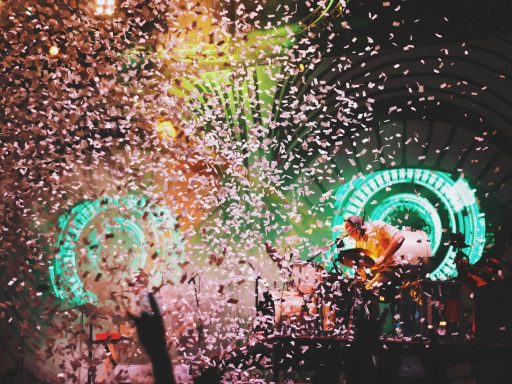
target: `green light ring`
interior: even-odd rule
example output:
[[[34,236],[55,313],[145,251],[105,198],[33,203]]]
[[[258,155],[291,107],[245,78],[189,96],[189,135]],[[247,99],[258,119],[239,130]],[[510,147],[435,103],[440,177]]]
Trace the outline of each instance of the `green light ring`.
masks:
[[[62,214],[58,220],[59,233],[56,246],[58,250],[53,259],[49,272],[52,289],[57,298],[72,305],[80,305],[86,303],[96,303],[97,299],[95,295],[84,289],[84,285],[78,275],[76,261],[77,257],[75,249],[83,231],[91,220],[98,215],[111,209],[122,209],[130,213],[132,217],[141,218],[147,213],[146,221],[148,222],[160,255],[167,256],[167,250],[172,248],[171,262],[174,266],[182,257],[183,245],[181,236],[175,229],[176,221],[171,212],[166,208],[148,204],[147,198],[131,195],[120,198],[106,197],[92,201],[83,201],[71,208],[70,212]],[[141,228],[131,220],[117,217],[113,219],[120,223],[129,222],[130,231],[139,232],[137,241],[142,244],[147,244]],[[169,235],[163,240],[161,233]]]
[[[372,197],[383,189],[395,184],[403,183],[404,181],[415,182],[433,191],[443,202],[447,207],[451,203],[445,198],[444,194],[436,189],[432,189],[432,186],[438,188],[444,192],[447,192],[444,181],[452,179],[443,180],[443,178],[433,179],[431,173],[420,173],[418,179],[414,179],[415,173],[411,170],[401,170],[392,170],[387,174],[382,175],[378,174],[369,175],[366,180],[367,184],[365,184],[365,180],[360,180],[361,186],[349,200],[353,207],[347,207],[348,214],[360,215],[364,207]],[[445,278],[455,271],[451,267],[455,255],[454,251],[450,248],[442,262],[432,274],[435,277],[439,271],[439,278]],[[455,232],[456,226],[455,216],[453,215],[451,210],[449,210],[450,224],[453,233]]]
[[[419,175],[424,179],[418,179],[418,184],[429,187],[430,183],[441,190],[441,191],[446,193],[452,190],[443,187],[443,181],[440,177],[436,180],[432,178],[432,174],[423,173]],[[409,170],[404,170],[396,172],[392,172],[388,175],[384,175],[384,178],[379,178],[380,175],[375,175],[375,179],[380,182],[386,181],[388,184],[392,182],[397,183],[398,182],[397,175],[400,176],[414,177],[414,173]],[[453,250],[450,251],[438,269],[442,271],[444,275],[450,273],[449,266],[449,262],[454,256]],[[358,192],[356,196],[351,198],[352,202],[356,199],[356,205],[362,204],[363,208],[372,195],[368,196],[368,199],[364,199],[364,195]],[[368,184],[372,189],[376,189],[378,184],[377,185],[373,179],[368,180]],[[362,208],[358,209],[357,205],[355,208],[353,207],[353,212],[347,212],[350,214],[357,214],[361,213]],[[443,195],[434,191],[444,202],[446,204],[446,200]],[[457,218],[459,223],[461,223],[460,209],[458,209],[459,213]],[[363,186],[362,190],[366,191],[367,195],[370,190],[366,187]],[[451,216],[452,229],[454,226],[453,215],[449,215]],[[458,202],[452,201],[454,206]],[[378,189],[373,192],[378,192]],[[350,207],[346,209],[349,211]]]
[[[336,193],[335,211],[340,213],[334,216],[332,224],[334,228],[343,224],[344,216],[350,215],[359,215],[366,205],[375,194],[392,185],[403,183],[408,183],[420,185],[434,193],[446,207],[450,223],[450,230],[454,232],[459,231],[465,234],[465,240],[471,247],[468,255],[471,263],[478,261],[482,254],[485,243],[485,221],[484,214],[480,212],[474,192],[463,178],[455,181],[448,174],[443,172],[424,169],[404,168],[380,171],[362,177],[340,187]],[[450,246],[442,262],[429,276],[434,279],[444,279],[456,275],[456,269],[454,264],[455,250]],[[339,235],[340,231],[333,231],[333,237]],[[341,215],[342,210],[345,215]]]
[[[97,200],[93,202],[88,201],[82,202],[72,207],[70,213],[66,213],[60,216],[58,220],[58,225],[61,230],[58,235],[57,246],[59,250],[56,255],[50,268],[50,280],[53,291],[57,298],[68,301],[73,305],[79,305],[88,302],[92,302],[96,301],[96,297],[91,293],[85,291],[82,281],[78,276],[76,262],[75,246],[84,228],[88,221],[86,212],[90,213],[94,211],[94,216],[101,212],[99,201]],[[69,292],[73,293],[70,296]]]
[[[383,221],[387,217],[398,207],[402,207],[408,210],[415,211],[432,231],[430,234],[430,238],[432,250],[432,254],[436,253],[441,243],[442,231],[442,224],[439,215],[433,205],[426,199],[416,195],[408,193],[401,193],[387,198],[371,212],[370,219],[374,221],[379,220]]]
[[[143,249],[147,244],[147,243],[142,227],[135,222],[122,217],[114,217],[112,220],[120,226],[116,226],[110,225],[105,228],[105,233],[113,232],[119,228],[129,233],[137,246]],[[88,239],[90,243],[87,254],[87,258],[94,273],[100,273],[101,270],[98,264],[103,246],[102,242],[98,240],[97,232],[95,228],[89,236]],[[147,254],[138,254],[138,258],[135,258],[136,266],[132,266],[132,269],[136,269],[143,268],[147,261]],[[98,245],[93,249],[92,245]]]
[[[454,184],[452,179],[446,174],[439,172],[439,177],[435,177],[432,172],[438,172],[427,170],[402,169],[398,170],[394,169],[386,171],[380,171],[358,180],[359,184],[353,195],[348,195],[346,200],[350,203],[345,209],[348,215],[360,215],[368,202],[373,196],[382,190],[392,185],[407,182],[415,183],[424,187],[434,192],[443,203],[448,208],[455,204],[460,205],[455,199],[452,203],[445,197],[445,193],[447,193],[454,188],[445,186],[448,183]],[[455,272],[455,268],[453,261],[455,254],[454,250],[450,247],[445,257],[438,267],[431,275],[437,278],[447,278]],[[463,220],[459,217],[455,218],[455,215],[451,209],[448,210],[451,231],[456,233],[457,221],[462,228]],[[342,216],[335,225],[338,225],[343,222]],[[344,193],[350,189],[350,185]],[[338,209],[342,206],[337,206]]]

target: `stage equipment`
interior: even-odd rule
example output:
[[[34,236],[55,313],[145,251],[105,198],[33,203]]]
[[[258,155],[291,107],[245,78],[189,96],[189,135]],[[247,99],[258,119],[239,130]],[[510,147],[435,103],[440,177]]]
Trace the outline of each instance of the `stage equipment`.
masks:
[[[421,291],[424,299],[423,308],[423,316],[425,319],[426,330],[427,334],[430,327],[434,328],[440,336],[453,337],[463,337],[460,333],[462,316],[462,308],[460,300],[461,288],[461,283],[457,281],[424,281],[421,286]]]
[[[323,280],[324,268],[320,264],[311,262],[299,262],[292,263],[291,270],[291,274],[293,285],[299,293],[306,294],[312,294],[318,286]]]
[[[319,300],[318,296],[314,295],[302,295],[296,291],[279,291],[271,291],[275,306],[275,327],[278,333],[283,334],[291,333],[298,334],[309,334],[314,335],[323,329],[323,321],[321,313],[323,313],[323,305]]]
[[[508,280],[500,280],[491,282],[484,286],[477,288],[475,292],[475,329],[477,339],[482,341],[507,342],[512,342],[512,281]]]
[[[461,293],[461,283],[457,281],[443,281],[419,280],[401,286],[400,291],[399,309],[402,335],[407,336],[417,336],[430,337],[434,335],[438,337],[462,339],[464,336],[462,330],[464,328],[462,323],[463,319],[462,308],[460,297]]]
[[[338,259],[341,263],[347,267],[355,267],[353,266],[370,268],[375,265],[375,261],[368,255],[368,251],[362,248],[355,248],[349,249],[341,250],[338,255]]]
[[[456,252],[453,246],[443,246],[443,228],[447,228],[452,232],[463,232],[465,237],[464,242],[472,246],[467,254],[472,265],[481,258],[486,240],[486,228],[484,215],[480,210],[475,193],[464,178],[455,177],[447,173],[428,169],[402,168],[384,170],[368,174],[346,183],[337,189],[334,210],[341,213],[333,217],[332,228],[342,227],[345,217],[353,215],[360,216],[364,210],[368,212],[368,219],[372,221],[381,220],[396,225],[405,216],[404,212],[417,218],[430,239],[432,251],[437,267],[428,275],[432,279],[445,279],[457,275],[454,260]],[[340,235],[340,231],[334,231],[332,236],[335,240]],[[346,239],[346,247],[352,247],[351,239]],[[444,212],[443,218],[437,212]],[[437,252],[443,248],[443,253]]]

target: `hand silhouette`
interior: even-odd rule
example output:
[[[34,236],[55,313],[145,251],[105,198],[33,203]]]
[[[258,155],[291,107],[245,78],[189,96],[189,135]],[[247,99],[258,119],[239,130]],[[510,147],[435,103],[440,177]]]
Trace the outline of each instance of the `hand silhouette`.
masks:
[[[165,337],[165,332],[163,320],[157,302],[152,293],[149,293],[148,296],[151,312],[147,312],[143,311],[140,316],[136,316],[131,313],[128,313],[130,318],[133,320],[137,328],[139,338],[142,345],[150,357],[156,354],[167,352]]]
[[[153,294],[149,292],[148,296],[151,312],[147,312],[143,311],[138,317],[129,312],[128,315],[135,323],[140,341],[143,347],[151,359],[155,381],[156,384],[174,384],[175,380],[173,375],[171,362],[167,350],[165,331],[162,315]]]

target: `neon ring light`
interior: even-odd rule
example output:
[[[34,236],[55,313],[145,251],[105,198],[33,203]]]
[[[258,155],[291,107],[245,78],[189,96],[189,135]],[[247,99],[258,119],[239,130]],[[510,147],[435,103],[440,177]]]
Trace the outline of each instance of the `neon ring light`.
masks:
[[[438,212],[428,199],[416,195],[411,193],[400,193],[386,198],[371,212],[370,219],[373,221],[377,220],[386,221],[387,218],[397,215],[397,211],[405,210],[415,212],[426,224],[426,231],[429,235],[433,254],[435,254],[441,245],[442,229],[441,219]]]
[[[470,263],[474,264],[480,259],[485,245],[486,233],[485,215],[480,211],[474,191],[464,178],[453,179],[450,174],[433,170],[409,168],[402,168],[379,171],[363,176],[341,186],[336,191],[335,214],[332,224],[332,228],[341,228],[344,218],[350,215],[362,215],[362,211],[371,207],[370,220],[385,220],[401,209],[412,210],[426,223],[434,254],[439,248],[444,227],[452,233],[460,232],[465,235],[465,243],[471,246],[464,252],[469,256]],[[391,187],[400,184],[407,184],[414,187],[422,187],[430,192],[442,205],[447,214],[447,222],[442,223],[438,211],[430,201],[424,197],[411,193],[400,193],[388,196],[380,202],[376,202],[374,198],[379,193],[390,191]],[[455,251],[452,246],[448,246],[445,255],[435,255],[443,258],[435,270],[428,275],[432,279],[444,279],[456,276],[456,268],[454,263]],[[333,231],[333,239],[339,235],[340,231]]]
[[[58,222],[59,232],[56,246],[57,250],[50,267],[50,281],[53,292],[57,298],[70,305],[78,306],[87,303],[97,303],[97,297],[91,292],[86,290],[77,270],[77,246],[81,238],[86,235],[87,245],[87,261],[89,269],[92,273],[101,273],[102,266],[100,254],[103,246],[102,239],[91,224],[96,219],[101,219],[101,215],[109,215],[109,221],[104,226],[104,232],[122,231],[129,237],[134,249],[133,256],[130,261],[132,271],[142,269],[146,264],[148,257],[157,254],[160,260],[164,260],[174,266],[182,256],[183,250],[182,238],[176,229],[176,219],[166,207],[154,205],[144,196],[129,195],[122,198],[106,197],[92,201],[83,201],[74,206],[67,212],[60,216]]]

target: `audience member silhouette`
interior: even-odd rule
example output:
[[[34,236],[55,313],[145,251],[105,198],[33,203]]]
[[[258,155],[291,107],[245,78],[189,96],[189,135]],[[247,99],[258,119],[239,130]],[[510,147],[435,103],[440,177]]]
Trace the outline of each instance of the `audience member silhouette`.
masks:
[[[143,311],[139,317],[129,313],[128,314],[135,323],[140,342],[150,359],[152,365],[154,380],[155,384],[175,384],[176,382],[173,372],[172,363],[168,351],[164,323],[159,307],[153,294],[149,292],[148,296],[151,312]],[[204,370],[199,377],[194,379],[194,384],[215,384],[221,382],[222,374],[218,368],[214,367]]]
[[[140,342],[151,360],[155,384],[175,384],[176,382],[173,373],[171,360],[168,351],[166,341],[165,329],[162,316],[158,305],[152,293],[148,293],[148,299],[150,304],[151,312],[147,312],[143,311],[139,317],[129,314],[136,326]]]

